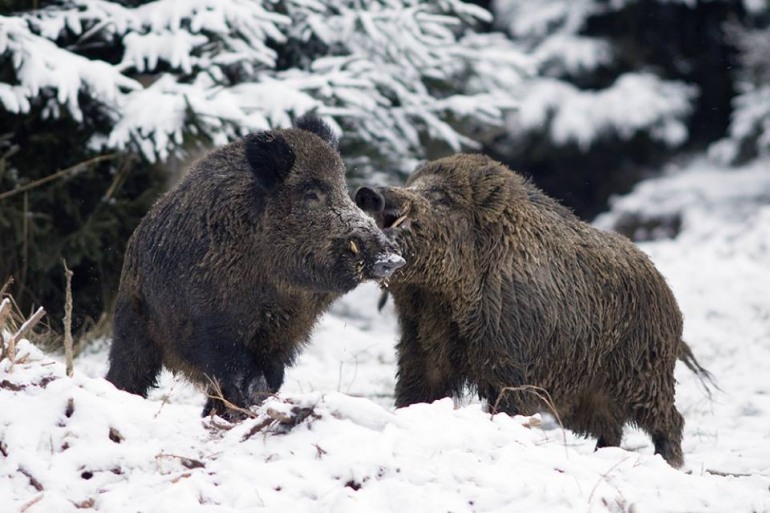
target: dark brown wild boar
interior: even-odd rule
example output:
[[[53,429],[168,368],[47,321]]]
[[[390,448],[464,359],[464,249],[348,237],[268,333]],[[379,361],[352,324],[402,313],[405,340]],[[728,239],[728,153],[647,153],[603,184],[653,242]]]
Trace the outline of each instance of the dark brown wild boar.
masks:
[[[578,433],[597,437],[597,447],[620,445],[624,424],[633,423],[651,435],[656,450],[675,468],[683,464],[681,445],[683,418],[674,406],[674,367],[678,356],[703,377],[708,375],[682,341],[682,316],[671,290],[645,254],[626,238],[593,228],[505,165],[480,155],[456,155],[423,165],[409,179],[406,187],[360,188],[355,200],[399,246],[408,263],[388,280],[401,325],[395,405],[401,407],[461,393],[468,384],[494,408],[512,414],[530,414],[551,409],[544,399],[549,398],[564,426]]]
[[[386,278],[403,263],[393,244],[386,239],[372,220],[350,200],[344,180],[344,167],[336,148],[336,141],[329,127],[315,118],[301,118],[295,128],[256,133],[218,149],[193,165],[182,181],[157,202],[132,235],[126,253],[114,318],[114,333],[107,379],[119,388],[143,396],[154,383],[163,365],[204,386],[216,381],[225,400],[241,408],[256,403],[282,385],[285,366],[290,365],[307,340],[317,319],[337,298],[365,280]],[[224,402],[209,398],[203,413],[227,413]]]

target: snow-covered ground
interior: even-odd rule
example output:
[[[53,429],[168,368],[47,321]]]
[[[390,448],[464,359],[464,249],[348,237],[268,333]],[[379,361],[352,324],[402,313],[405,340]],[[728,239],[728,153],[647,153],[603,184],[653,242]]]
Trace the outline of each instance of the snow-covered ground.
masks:
[[[289,371],[283,390],[257,410],[258,417],[235,425],[200,418],[203,395],[167,374],[148,401],[117,391],[100,377],[106,372],[106,344],[96,344],[75,361],[75,377],[66,379],[60,357],[45,356],[25,342],[12,370],[7,360],[0,363],[0,513],[27,511],[64,513],[81,509],[116,512],[215,512],[248,511],[314,512],[461,512],[465,511],[590,512],[770,512],[770,162],[735,170],[712,169],[699,160],[684,169],[641,185],[632,195],[617,201],[612,212],[596,221],[608,227],[623,212],[682,212],[682,231],[676,239],[642,244],[672,285],[685,314],[685,336],[701,362],[713,372],[721,388],[710,401],[697,379],[684,367],[677,368],[677,403],[686,420],[684,446],[686,470],[674,470],[652,453],[651,443],[645,434],[628,428],[621,447],[593,451],[595,442],[562,431],[546,418],[491,416],[473,398],[455,404],[449,399],[399,410],[392,408],[395,361],[396,320],[389,304],[382,315],[375,311],[379,290],[365,285],[344,298],[320,324],[298,365]]]

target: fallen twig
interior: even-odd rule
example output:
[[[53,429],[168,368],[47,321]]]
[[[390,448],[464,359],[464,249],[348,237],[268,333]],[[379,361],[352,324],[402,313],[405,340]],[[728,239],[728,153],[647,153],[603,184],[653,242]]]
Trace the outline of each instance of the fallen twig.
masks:
[[[38,502],[43,499],[44,495],[43,492],[36,497],[24,504],[19,511],[20,513],[24,513],[30,508]]]
[[[205,468],[205,464],[201,461],[196,459],[186,457],[174,454],[161,453],[156,456],[156,459],[167,458],[173,458],[178,459],[183,466],[188,469]]]
[[[42,492],[44,489],[43,485],[26,469],[20,466],[19,468],[19,472],[28,478],[30,483],[37,491]]]
[[[241,443],[246,441],[256,434],[260,432],[265,428],[269,426],[274,422],[277,422],[272,418],[268,417],[268,418],[256,424],[241,438]]]
[[[750,473],[729,472],[712,469],[706,469],[705,471],[710,474],[719,476],[724,477],[748,477],[754,475]]]

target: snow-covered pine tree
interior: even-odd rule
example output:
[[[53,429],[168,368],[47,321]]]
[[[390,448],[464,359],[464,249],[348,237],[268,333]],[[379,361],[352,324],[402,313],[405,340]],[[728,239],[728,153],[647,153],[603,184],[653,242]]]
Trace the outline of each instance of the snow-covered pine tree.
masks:
[[[133,8],[102,0],[69,0],[56,7],[31,12],[6,22],[16,35],[27,28],[31,40],[62,43],[55,51],[88,55],[109,48],[119,59],[94,82],[83,75],[79,66],[47,66],[60,82],[46,84],[59,91],[54,98],[76,115],[79,107],[71,95],[79,83],[102,96],[115,124],[105,140],[92,141],[109,148],[140,150],[147,160],[164,160],[180,149],[187,134],[206,137],[216,145],[251,130],[287,126],[293,117],[312,109],[338,125],[357,160],[376,162],[384,171],[411,169],[414,159],[426,157],[424,148],[437,144],[456,151],[476,143],[458,130],[459,125],[477,128],[500,123],[502,113],[515,105],[510,89],[521,79],[528,61],[509,44],[505,52],[479,41],[473,26],[490,19],[487,11],[457,0],[430,2],[419,0],[311,0],[256,1],[233,0],[156,0]],[[17,78],[29,93],[38,89],[23,80],[37,80],[33,73],[20,73]],[[35,57],[16,54],[19,70],[30,68],[24,62]],[[491,80],[485,74],[504,74],[507,81]],[[14,108],[10,99],[2,104]]]
[[[610,194],[627,191],[634,182],[680,152],[701,149],[724,134],[728,123],[733,85],[727,69],[731,64],[731,49],[725,40],[722,28],[725,21],[742,10],[740,0],[703,1],[697,0],[627,0],[608,2],[601,0],[548,0],[534,3],[525,0],[493,0],[494,27],[505,32],[520,51],[533,57],[536,68],[535,78],[517,92],[522,108],[509,114],[507,136],[487,143],[488,150],[515,166],[532,173],[542,186],[571,204],[581,214],[589,218],[603,209]]]
[[[738,65],[733,73],[736,83],[737,94],[732,102],[733,110],[727,137],[715,143],[709,150],[710,155],[722,162],[733,163],[741,163],[757,157],[764,158],[770,157],[770,5],[765,1],[746,2],[746,14],[740,23],[737,18],[728,23],[726,30],[728,37],[738,49]]]
[[[649,71],[639,70],[619,71],[613,76],[597,80],[604,70],[617,69],[618,51],[607,38],[585,34],[590,19],[618,8],[619,3],[610,3],[591,0],[548,0],[545,4],[516,0],[497,0],[496,5],[497,23],[523,51],[532,54],[540,76],[529,83],[523,92],[521,109],[509,115],[510,133],[542,133],[558,147],[573,143],[585,152],[602,137],[628,140],[641,133],[647,133],[651,139],[675,147],[685,141],[688,133],[685,119],[692,109],[691,102],[695,94],[694,88],[680,81],[667,80]]]
[[[498,34],[478,34],[475,27],[491,20],[489,13],[474,5],[457,0],[163,0],[150,1],[61,0],[38,9],[0,15],[0,191],[16,191],[0,204],[0,241],[13,255],[0,263],[0,279],[13,274],[22,293],[15,295],[25,308],[34,301],[55,312],[62,303],[60,256],[65,256],[75,272],[76,321],[108,309],[126,238],[157,190],[158,170],[174,168],[175,162],[250,131],[285,126],[306,111],[316,111],[342,133],[342,152],[352,169],[377,181],[412,169],[416,160],[477,145],[472,139],[502,127],[503,113],[516,106],[515,87],[529,73],[530,60]],[[92,164],[75,168],[78,174],[19,192],[63,168],[85,161]],[[97,164],[88,159],[104,154],[115,155]],[[28,8],[25,2],[4,2],[2,6]]]

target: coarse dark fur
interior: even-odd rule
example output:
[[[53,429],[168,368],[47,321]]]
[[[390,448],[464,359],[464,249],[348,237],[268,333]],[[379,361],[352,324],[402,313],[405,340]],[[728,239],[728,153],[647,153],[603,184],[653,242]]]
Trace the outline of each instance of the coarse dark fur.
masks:
[[[355,199],[399,245],[408,263],[388,280],[400,321],[396,405],[400,407],[459,394],[469,384],[495,409],[512,414],[529,414],[554,408],[564,426],[580,434],[596,436],[598,447],[619,445],[625,423],[636,424],[651,435],[656,450],[675,468],[683,464],[681,445],[683,418],[674,406],[674,366],[678,357],[695,363],[688,346],[682,342],[682,315],[671,291],[648,257],[625,237],[595,229],[507,167],[484,156],[461,154],[431,162],[416,171],[404,187],[361,188]]]
[[[396,247],[350,199],[344,180],[344,168],[331,131],[320,119],[300,118],[295,128],[255,133],[214,151],[193,165],[183,180],[156,203],[134,232],[128,244],[114,316],[114,336],[107,379],[121,389],[145,396],[163,365],[212,390],[212,383],[218,384],[225,400],[241,408],[256,403],[282,385],[285,370],[306,342],[317,319],[335,299],[366,279],[385,279],[399,263]],[[209,399],[203,413],[227,413],[223,400]]]

